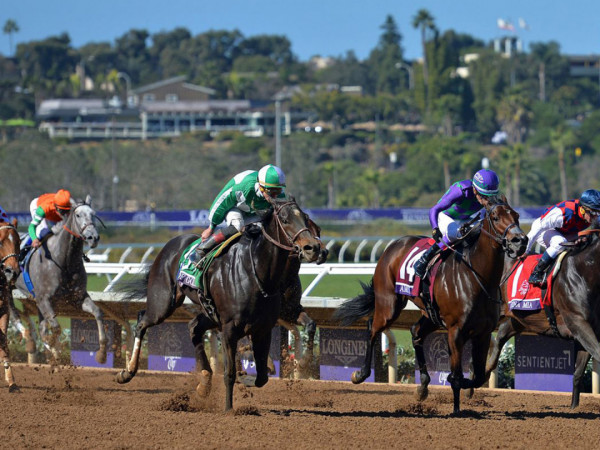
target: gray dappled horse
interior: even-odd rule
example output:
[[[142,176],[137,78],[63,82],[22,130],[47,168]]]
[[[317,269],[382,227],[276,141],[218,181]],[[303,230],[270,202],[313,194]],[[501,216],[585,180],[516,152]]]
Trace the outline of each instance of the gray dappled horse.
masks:
[[[15,285],[27,298],[23,304],[36,305],[40,316],[39,329],[44,345],[50,349],[54,358],[58,360],[57,340],[62,330],[56,318],[55,308],[60,309],[61,304],[73,305],[94,316],[98,327],[100,347],[96,354],[96,361],[103,364],[106,360],[106,348],[107,340],[103,323],[103,314],[99,307],[95,305],[87,291],[87,275],[84,265],[84,243],[94,249],[98,244],[99,236],[95,223],[96,215],[91,206],[91,198],[88,194],[84,202],[76,202],[67,218],[53,227],[51,235],[41,241],[43,245],[33,250],[27,269],[32,282],[35,296],[30,292],[21,273]],[[27,351],[32,354],[36,349],[34,333],[26,333],[21,321],[19,312],[13,305],[12,310],[19,329],[27,341]]]

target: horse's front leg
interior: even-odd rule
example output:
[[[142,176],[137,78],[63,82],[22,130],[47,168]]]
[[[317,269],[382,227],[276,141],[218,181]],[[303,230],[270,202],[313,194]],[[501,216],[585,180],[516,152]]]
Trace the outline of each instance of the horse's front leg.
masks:
[[[25,341],[25,349],[28,355],[28,363],[35,363],[35,355],[37,348],[38,337],[35,324],[26,310],[23,313],[23,314],[28,326],[25,326],[21,312],[15,305],[11,294],[9,305],[12,321]],[[24,308],[25,308],[25,304],[23,304]]]
[[[3,364],[5,373],[5,379],[8,385],[9,392],[14,392],[18,390],[18,387],[15,381],[10,363],[7,334],[9,317],[9,309],[6,301],[2,301],[0,308],[0,360]],[[10,292],[4,292],[4,298],[7,298],[7,295],[10,295]]]
[[[99,338],[99,349],[96,353],[95,357],[96,361],[100,364],[106,363],[107,355],[107,344],[108,340],[105,331],[103,321],[103,314],[101,310],[92,300],[86,291],[86,296],[82,304],[82,310],[91,314],[94,316],[97,323]]]
[[[271,340],[271,329],[267,333],[260,335],[253,335],[252,338],[253,349],[257,375],[255,382],[255,387],[263,387],[268,381],[268,359]]]
[[[207,357],[204,346],[204,336],[206,331],[214,327],[214,323],[202,313],[197,316],[188,323],[189,333],[195,348],[196,370],[198,373],[200,378],[196,390],[200,396],[207,397],[210,393],[212,385],[212,378],[213,372]]]
[[[451,372],[448,377],[453,393],[453,413],[456,414],[460,412],[460,392],[462,388],[468,387],[462,371],[462,353],[464,345],[464,341],[459,327],[456,325],[448,328],[448,344],[450,356],[450,366]],[[486,352],[489,348],[489,340],[486,348]]]
[[[424,350],[424,342],[426,337],[439,328],[425,316],[421,316],[418,322],[413,325],[410,330],[411,331],[413,347],[415,351],[415,356],[420,372],[420,385],[417,389],[417,397],[418,401],[424,401],[428,395],[428,386],[431,380],[427,368]]]
[[[575,341],[575,348],[576,356],[575,369],[573,377],[572,399],[571,404],[571,409],[576,409],[579,405],[580,395],[583,383],[583,376],[585,372],[586,367],[591,357],[590,353],[585,350],[578,341]]]

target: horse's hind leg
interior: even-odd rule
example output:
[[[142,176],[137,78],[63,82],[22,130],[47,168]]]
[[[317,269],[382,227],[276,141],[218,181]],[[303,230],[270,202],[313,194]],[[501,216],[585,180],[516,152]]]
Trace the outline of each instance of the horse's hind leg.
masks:
[[[106,349],[108,340],[105,331],[103,321],[103,314],[101,310],[92,300],[86,292],[86,296],[82,304],[82,310],[91,314],[94,316],[97,323],[99,338],[99,349],[96,353],[95,357],[96,361],[100,364],[104,364],[106,362],[107,354],[107,349]]]
[[[583,380],[583,376],[585,372],[586,367],[591,357],[590,353],[585,350],[578,341],[575,341],[575,348],[576,356],[575,369],[573,377],[573,383],[572,396],[571,409],[575,409],[579,406],[580,394],[582,388]]]
[[[414,324],[411,328],[412,341],[415,352],[415,357],[419,367],[420,373],[420,384],[417,389],[417,397],[418,401],[424,401],[428,395],[428,386],[431,380],[428,372],[423,345],[426,337],[439,328],[434,323],[425,316],[421,316],[418,322]]]
[[[212,385],[212,378],[213,372],[207,357],[204,346],[204,335],[208,329],[214,328],[215,323],[203,314],[200,314],[187,324],[193,344],[195,348],[196,368],[200,378],[199,383],[196,390],[200,396],[205,397],[209,395]]]
[[[225,411],[231,410],[233,406],[233,390],[236,377],[235,357],[237,350],[237,342],[242,335],[236,331],[232,323],[228,323],[223,327],[222,336],[222,343],[225,357],[224,360],[224,381],[226,393],[225,398]]]
[[[4,300],[0,309],[0,360],[3,364],[5,373],[5,379],[8,385],[9,392],[14,392],[18,390],[18,387],[15,381],[10,364],[7,335],[9,315],[9,309]],[[5,291],[5,299],[7,293]]]
[[[21,313],[14,303],[14,300],[11,298],[9,307],[12,321],[25,341],[25,348],[28,355],[29,362],[32,363],[37,349],[37,343],[38,338],[35,325],[29,315],[25,310],[23,313],[28,324],[28,328],[24,325]]]
[[[146,331],[149,326],[148,323],[146,311],[143,310],[138,313],[138,320],[135,329],[134,345],[131,354],[131,358],[127,364],[126,369],[121,370],[116,376],[116,381],[120,384],[128,383],[135,375],[139,367],[139,358],[143,339]]]

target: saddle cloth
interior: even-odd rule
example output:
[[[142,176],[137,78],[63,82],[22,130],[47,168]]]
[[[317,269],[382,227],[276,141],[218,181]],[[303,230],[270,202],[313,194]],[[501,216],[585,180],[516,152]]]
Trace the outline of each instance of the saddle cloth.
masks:
[[[432,238],[423,238],[417,241],[407,254],[404,259],[400,264],[396,280],[395,292],[402,295],[412,296],[414,297],[419,296],[420,284],[420,279],[415,276],[414,265],[419,259],[435,242]]]
[[[545,292],[538,286],[530,285],[528,280],[534,268],[540,259],[542,255],[529,255],[524,261],[518,261],[516,269],[513,267],[512,273],[507,282],[507,298],[510,311],[511,310],[536,311],[541,309],[545,306],[551,304],[551,293],[552,279],[554,271],[549,274],[547,278],[547,288]]]
[[[212,250],[201,260],[200,264],[189,261],[189,256],[194,253],[202,241],[201,237],[194,241],[185,249],[180,258],[178,271],[176,279],[180,286],[185,285],[195,289],[204,290],[203,275],[214,259],[221,254],[224,249],[239,238],[242,235],[239,232],[220,244]]]

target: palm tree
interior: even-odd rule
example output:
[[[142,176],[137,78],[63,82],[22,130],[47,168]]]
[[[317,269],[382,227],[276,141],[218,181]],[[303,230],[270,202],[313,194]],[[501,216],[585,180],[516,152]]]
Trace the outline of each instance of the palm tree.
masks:
[[[10,19],[8,19],[5,24],[3,28],[3,33],[8,35],[9,37],[9,49],[11,54],[13,54],[13,34],[19,32],[19,28],[17,24],[14,20]]]
[[[565,201],[568,197],[568,191],[565,158],[565,149],[575,144],[575,135],[571,129],[566,129],[564,125],[560,125],[550,131],[550,146],[557,151],[558,155],[559,174],[561,186],[561,198]]]
[[[427,98],[428,76],[428,64],[426,44],[426,34],[427,30],[435,30],[434,18],[427,9],[420,9],[414,17],[412,23],[413,27],[416,29],[420,28],[421,34],[421,39],[423,58],[423,76],[425,88],[426,96]]]

